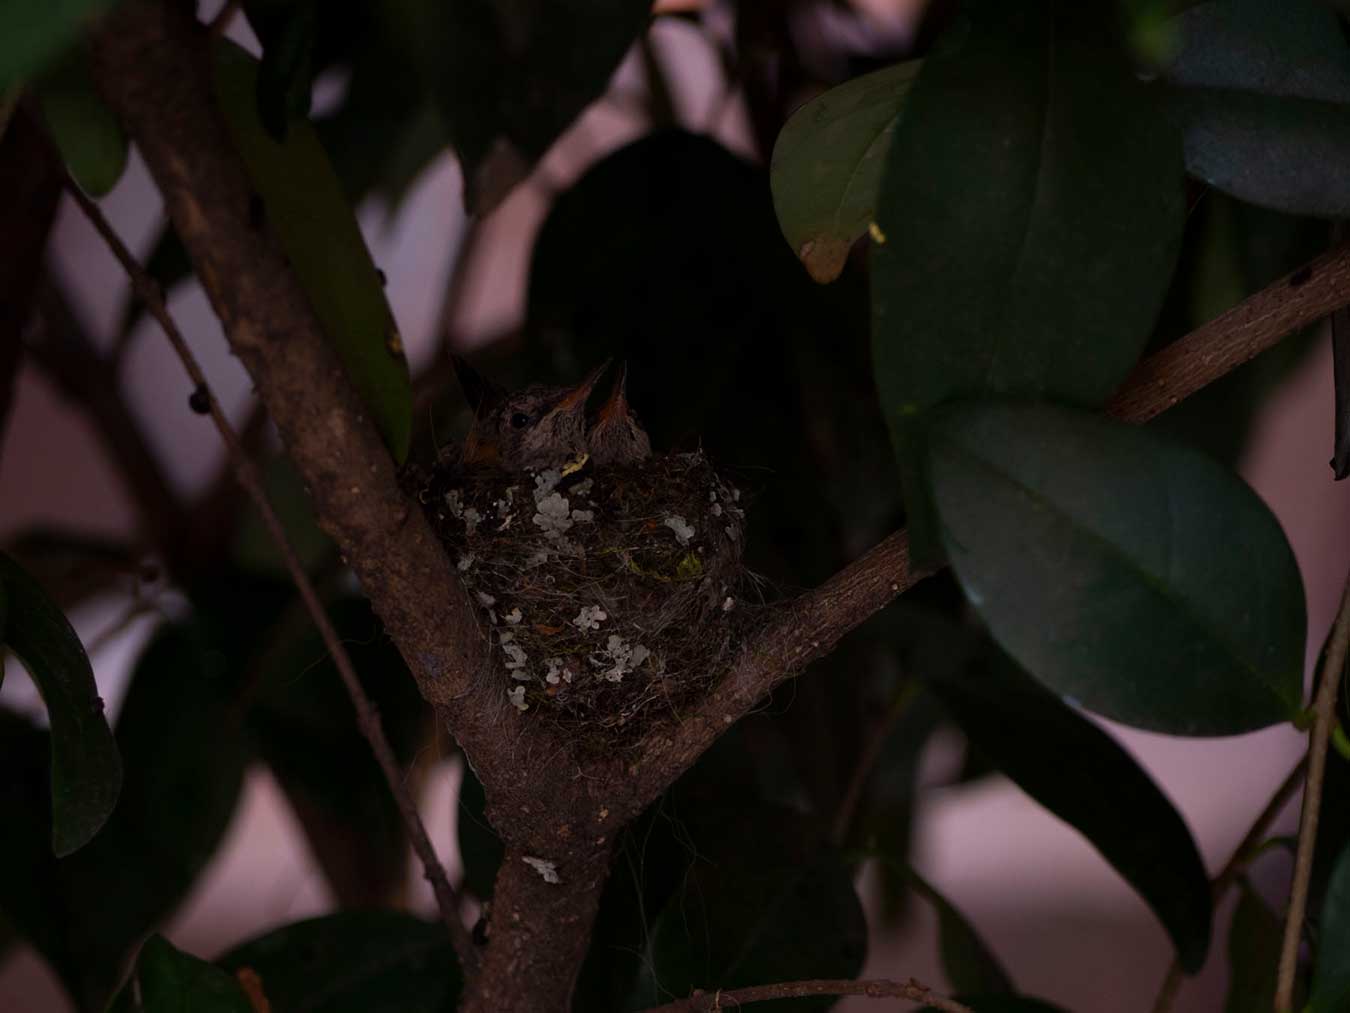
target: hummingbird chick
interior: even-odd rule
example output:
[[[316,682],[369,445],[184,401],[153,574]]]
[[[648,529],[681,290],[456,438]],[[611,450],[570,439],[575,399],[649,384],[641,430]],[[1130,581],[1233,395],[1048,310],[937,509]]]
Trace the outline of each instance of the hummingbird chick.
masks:
[[[650,439],[631,410],[626,395],[626,381],[627,367],[624,363],[612,392],[588,428],[586,442],[591,461],[598,467],[613,465],[634,465],[651,457]]]
[[[462,461],[467,466],[494,466],[511,472],[543,468],[587,453],[585,408],[588,398],[609,364],[608,359],[574,386],[531,385],[510,394],[484,378],[463,359],[455,355],[452,359],[458,380],[474,412],[474,418],[464,445]]]

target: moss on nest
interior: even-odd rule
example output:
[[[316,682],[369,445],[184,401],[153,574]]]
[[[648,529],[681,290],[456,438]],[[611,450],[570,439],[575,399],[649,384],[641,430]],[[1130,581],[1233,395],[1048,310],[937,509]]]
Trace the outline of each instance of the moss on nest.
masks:
[[[636,736],[662,716],[675,718],[728,666],[739,622],[745,521],[738,491],[720,478],[701,452],[657,456],[634,466],[597,469],[584,461],[538,472],[509,473],[493,469],[439,469],[420,496],[492,635],[492,677],[501,679],[504,695],[519,711],[534,711],[584,734],[579,740],[602,748]]]

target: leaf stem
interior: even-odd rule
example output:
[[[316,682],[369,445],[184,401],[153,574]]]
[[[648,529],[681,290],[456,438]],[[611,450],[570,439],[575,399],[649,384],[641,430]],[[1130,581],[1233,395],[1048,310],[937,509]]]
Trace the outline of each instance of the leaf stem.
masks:
[[[1246,866],[1261,853],[1263,843],[1272,826],[1302,783],[1307,766],[1307,756],[1300,758],[1273,793],[1223,867],[1210,883],[1215,906],[1238,880]],[[1183,978],[1183,972],[1179,961],[1174,957],[1154,1004],[1153,1013],[1167,1013],[1171,1008]]]
[[[181,361],[199,396],[204,397],[211,417],[227,449],[237,479],[253,501],[282,556],[287,569],[332,658],[355,710],[360,730],[369,743],[402,816],[414,850],[433,889],[439,910],[467,976],[477,968],[477,952],[459,914],[459,901],[431,843],[382,726],[376,709],[365,692],[353,665],[281,523],[266,496],[255,463],[244,452],[238,435],[225,415],[190,347],[166,308],[159,284],[148,274],[122,242],[96,204],[67,175],[65,183],[68,192],[94,226],[131,279],[132,289],[161,327]]]
[[[1277,1013],[1289,1013],[1292,1009],[1298,953],[1307,905],[1328,748],[1334,723],[1337,693],[1350,647],[1350,576],[1348,578],[1319,680],[1314,706],[1316,712],[1308,753],[1308,770],[1289,906],[1280,958],[1275,1003]]]

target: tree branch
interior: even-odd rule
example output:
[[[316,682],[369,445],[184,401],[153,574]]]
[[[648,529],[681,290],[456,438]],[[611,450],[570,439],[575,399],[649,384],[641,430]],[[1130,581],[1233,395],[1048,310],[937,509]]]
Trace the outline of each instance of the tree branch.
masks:
[[[422,513],[400,492],[393,463],[317,322],[306,295],[276,240],[249,213],[255,195],[213,97],[208,31],[178,4],[131,0],[110,14],[90,42],[91,67],[98,87],[135,140],[166,201],[168,211],[231,343],[255,382],[312,497],[320,523],[340,547],[390,633],[400,645],[426,699],[444,705],[467,693],[483,649],[473,610]]]
[[[792,997],[857,995],[872,998],[896,998],[918,1002],[947,1013],[974,1013],[969,1007],[940,995],[911,978],[906,982],[886,980],[809,980],[710,992],[698,991],[691,997],[657,1007],[649,1008],[642,1013],[700,1013],[737,1008],[754,1003]]]
[[[134,291],[159,324],[184,367],[198,394],[204,394],[211,418],[224,443],[238,482],[252,499],[332,659],[355,710],[359,728],[367,740],[404,821],[409,838],[434,892],[440,913],[464,970],[469,974],[477,967],[477,952],[459,914],[459,902],[430,841],[375,708],[363,689],[355,668],[265,492],[257,468],[245,452],[239,438],[209,386],[204,373],[164,303],[159,286],[127,249],[97,206],[67,176],[66,189],[102,237],[131,280]]]
[[[669,783],[718,736],[779,684],[800,673],[810,662],[829,653],[840,639],[928,574],[910,568],[907,531],[896,532],[820,586],[775,609],[767,623],[749,639],[728,676],[672,734],[650,743],[643,778],[648,784]],[[1140,363],[1106,410],[1113,417],[1132,423],[1144,423],[1265,351],[1293,332],[1310,325],[1350,303],[1350,244],[1339,246],[1279,280]]]

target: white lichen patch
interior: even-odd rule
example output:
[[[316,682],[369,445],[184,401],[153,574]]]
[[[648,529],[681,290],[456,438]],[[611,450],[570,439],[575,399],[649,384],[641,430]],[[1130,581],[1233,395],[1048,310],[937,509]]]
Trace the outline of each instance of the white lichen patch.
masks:
[[[572,621],[572,625],[582,630],[598,629],[601,622],[609,617],[602,607],[596,605],[583,607]]]
[[[523,564],[526,569],[533,569],[548,563],[551,553],[545,548],[540,548],[527,556]]]
[[[592,490],[594,485],[594,480],[590,478],[586,478],[571,487],[571,494],[577,498],[588,496]]]
[[[710,506],[710,511],[713,516],[721,517],[723,513],[723,509],[720,503],[715,502]]]
[[[457,489],[452,489],[445,494],[444,499],[451,514],[454,518],[459,519],[463,518],[464,509],[461,491]]]
[[[537,501],[538,512],[533,517],[533,523],[544,531],[550,537],[561,537],[573,524],[567,498],[555,491]]]
[[[631,644],[618,635],[609,635],[605,650],[596,660],[607,669],[600,674],[605,680],[616,683],[622,681],[623,676],[633,671],[651,656],[650,650],[641,644]]]
[[[457,565],[457,569],[461,572],[466,572],[472,568],[477,558],[474,553],[467,553],[459,558]]]
[[[535,486],[533,496],[536,503],[553,493],[562,477],[561,471],[550,468],[540,472],[534,476]]]
[[[530,705],[525,700],[525,685],[519,685],[512,688],[507,691],[507,696],[511,703],[521,712],[528,710]]]
[[[521,623],[523,616],[521,611],[517,606],[503,616],[504,622],[509,625],[515,625]]]
[[[530,856],[522,856],[522,861],[536,871],[547,884],[560,884],[561,880],[554,862]]]
[[[695,534],[695,529],[681,515],[671,515],[663,519],[664,526],[670,528],[681,546],[687,546]]]
[[[735,602],[733,597],[727,596],[723,602],[721,608],[723,612],[729,612],[734,608]]]
[[[574,509],[571,513],[571,518],[574,523],[587,523],[594,521],[594,512],[589,510]]]
[[[570,672],[568,674],[561,658],[555,657],[551,657],[546,660],[546,665],[545,682],[549,685],[555,686],[559,684],[565,674],[569,682],[571,681]]]
[[[476,532],[477,528],[482,519],[482,514],[476,509],[472,507],[468,507],[463,510],[463,519],[467,536],[473,536]]]
[[[477,598],[481,605],[487,608],[490,608],[496,604],[496,598],[489,593],[481,591],[477,593]]]

